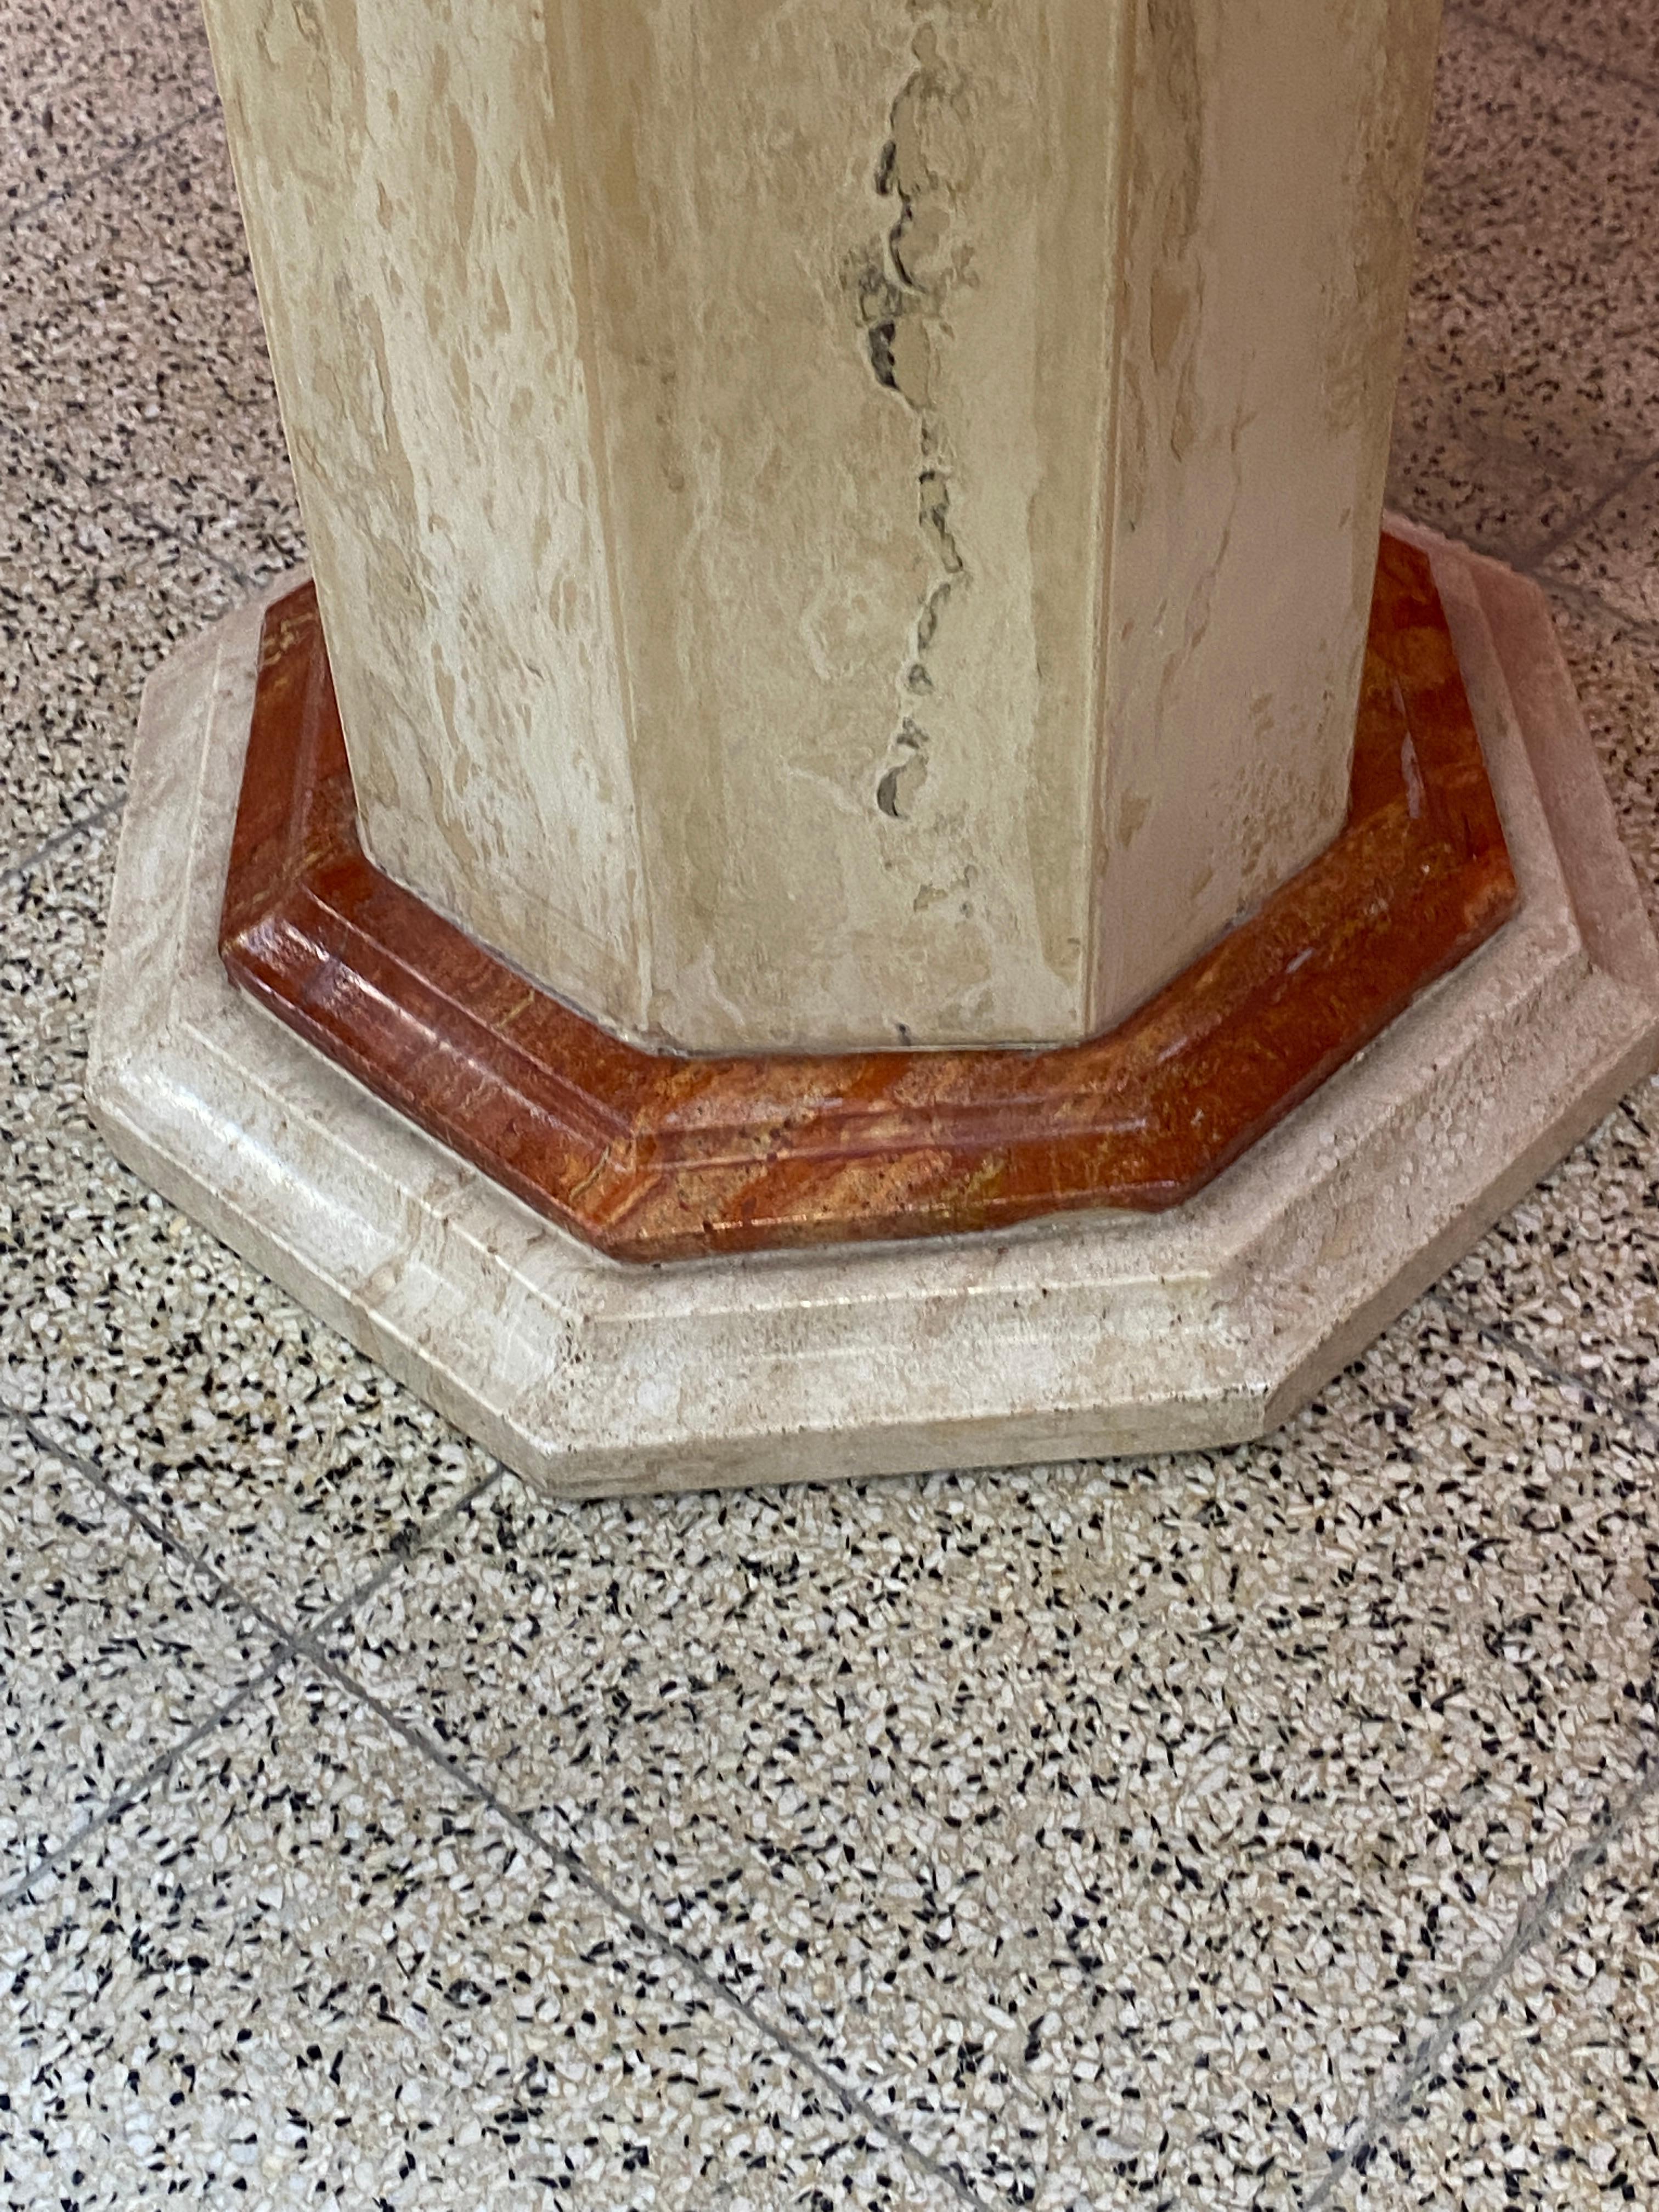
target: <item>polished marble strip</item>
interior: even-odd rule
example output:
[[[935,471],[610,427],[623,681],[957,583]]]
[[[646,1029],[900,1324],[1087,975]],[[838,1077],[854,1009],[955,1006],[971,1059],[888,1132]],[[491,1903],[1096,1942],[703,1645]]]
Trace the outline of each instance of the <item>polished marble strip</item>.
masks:
[[[1424,552],[1388,535],[1381,545],[1346,829],[1325,852],[1132,1016],[1101,1038],[1058,1048],[700,1057],[653,1054],[625,1042],[535,986],[371,866],[358,841],[354,791],[313,591],[305,586],[269,611],[222,932],[222,952],[236,981],[381,1097],[551,1218],[617,1259],[653,1261],[715,1253],[984,1231],[1080,1208],[1165,1209],[1194,1195],[1497,929],[1515,907],[1516,884],[1447,621]]]

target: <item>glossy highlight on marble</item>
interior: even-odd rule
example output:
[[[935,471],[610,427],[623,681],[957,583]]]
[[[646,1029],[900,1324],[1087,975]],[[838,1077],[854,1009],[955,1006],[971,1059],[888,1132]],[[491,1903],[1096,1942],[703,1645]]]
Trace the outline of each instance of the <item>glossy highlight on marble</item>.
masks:
[[[1091,1206],[1157,1212],[1188,1200],[1499,926],[1516,903],[1514,877],[1444,613],[1424,552],[1388,536],[1381,546],[1346,830],[1327,852],[1118,1029],[1084,1045],[1060,1048],[692,1058],[643,1052],[542,992],[373,866],[359,844],[353,790],[314,594],[305,586],[269,609],[221,939],[232,978],[380,1096],[550,1218],[615,1258],[635,1261],[981,1231]]]

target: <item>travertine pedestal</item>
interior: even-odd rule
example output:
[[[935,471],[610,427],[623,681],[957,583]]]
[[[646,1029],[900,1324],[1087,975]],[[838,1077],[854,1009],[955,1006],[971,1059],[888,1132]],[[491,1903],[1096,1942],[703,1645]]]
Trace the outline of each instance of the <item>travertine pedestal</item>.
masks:
[[[500,0],[465,9],[428,0],[209,0],[206,10],[370,856],[524,971],[627,1036],[695,1050],[1075,1040],[1110,1025],[1319,850],[1341,824],[1438,18],[1427,0]]]
[[[254,680],[261,609],[240,613],[174,657],[148,690],[127,810],[90,1082],[93,1108],[121,1157],[517,1469],[562,1494],[842,1476],[1234,1443],[1277,1424],[1324,1383],[1652,1066],[1659,1042],[1659,958],[1539,591],[1495,566],[1441,547],[1435,558],[1522,896],[1516,917],[1217,1182],[1173,1213],[1080,1215],[1004,1235],[642,1267],[617,1265],[564,1235],[374,1098],[232,987],[217,955],[220,908]]]
[[[1659,1051],[1659,962],[1536,591],[1453,548],[1377,550],[1382,482],[1433,59],[1436,0],[208,0],[209,22],[315,568],[316,594],[244,611],[168,664],[145,698],[89,1091],[119,1153],[525,1474],[562,1492],[864,1473],[1239,1440],[1292,1409],[1587,1127]]]

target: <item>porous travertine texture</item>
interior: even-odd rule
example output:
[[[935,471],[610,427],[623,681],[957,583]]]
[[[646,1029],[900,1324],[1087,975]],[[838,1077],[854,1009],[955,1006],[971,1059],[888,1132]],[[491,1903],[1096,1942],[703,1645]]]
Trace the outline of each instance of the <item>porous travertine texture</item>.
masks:
[[[1659,954],[1537,586],[1440,545],[1434,560],[1522,896],[1516,917],[1192,1201],[1160,1215],[1083,1212],[1017,1232],[641,1267],[622,1267],[567,1237],[381,1103],[232,986],[218,953],[219,915],[253,696],[261,610],[252,606],[176,654],[148,687],[123,831],[87,1097],[118,1155],[522,1474],[560,1494],[844,1477],[1237,1443],[1286,1419],[1429,1285],[1653,1066],[1659,1048]]]
[[[1436,58],[1439,0],[1143,0],[1134,59],[1133,157],[1122,240],[1118,410],[1101,715],[1092,1016],[1103,1026],[1165,979],[1328,842],[1343,819]]]
[[[627,1033],[690,1048],[1059,1040],[1104,1028],[1328,841],[1343,809],[1438,0],[208,0],[210,25],[370,852],[382,866],[550,986]]]

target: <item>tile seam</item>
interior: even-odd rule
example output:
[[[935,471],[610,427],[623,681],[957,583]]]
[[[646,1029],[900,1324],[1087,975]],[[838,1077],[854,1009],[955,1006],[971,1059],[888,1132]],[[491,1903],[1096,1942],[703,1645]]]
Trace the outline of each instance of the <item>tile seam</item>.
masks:
[[[1384,2100],[1363,2116],[1360,2137],[1334,2160],[1316,2189],[1302,2201],[1301,2212],[1322,2212],[1336,2185],[1366,2151],[1376,2147],[1409,2112],[1415,2096],[1457,2037],[1475,2019],[1482,2005],[1502,1988],[1520,1960],[1564,1925],[1589,1877],[1659,1792],[1659,1766],[1647,1771],[1616,1808],[1607,1801],[1595,1833],[1576,1850],[1536,1900],[1522,1907],[1505,1948],[1419,2045],[1400,2081]]]
[[[126,165],[145,153],[163,145],[205,118],[221,113],[221,104],[216,97],[182,118],[120,149],[107,161],[51,188],[38,198],[12,211],[6,219],[4,228],[10,234],[33,222],[55,205],[64,204],[88,187],[118,173]]]
[[[1647,1449],[1659,1455],[1659,1419],[1619,1395],[1570,1373],[1549,1362],[1504,1324],[1484,1320],[1464,1301],[1436,1290],[1427,1293],[1427,1300],[1493,1344],[1512,1352],[1541,1378],[1575,1393],[1610,1419],[1624,1421],[1644,1437]]]
[[[1549,596],[1592,617],[1600,617],[1641,641],[1659,648],[1659,621],[1636,615],[1615,604],[1599,590],[1552,571],[1532,577]]]
[[[219,1709],[0,1894],[0,1911],[14,1906],[62,1859],[143,1800],[185,1756],[290,1662],[301,1659],[324,1672],[353,1700],[372,1712],[426,1762],[505,1820],[539,1857],[557,1864],[654,1950],[672,1957],[725,2006],[737,2010],[754,2030],[832,2093],[848,2118],[863,2120],[906,2158],[951,2187],[963,2203],[983,2212],[983,2201],[954,2172],[928,2158],[899,2130],[839,2083],[829,2069],[756,2014],[746,2002],[665,1933],[653,1928],[587,1869],[572,1850],[562,1849],[426,1735],[403,1720],[354,1676],[319,1640],[374,1595],[380,1587],[504,1476],[499,1464],[443,1510],[407,1551],[389,1552],[363,1583],[303,1626],[287,1628],[167,1530],[95,1464],[55,1440],[27,1413],[0,1400],[0,1417],[24,1432],[37,1449],[88,1479],[159,1543],[213,1584],[217,1598],[240,1607],[272,1635],[275,1647],[266,1663]]]
[[[73,478],[82,489],[120,508],[137,525],[205,562],[246,592],[256,593],[262,588],[260,581],[205,544],[155,515],[149,509],[131,498],[114,483],[94,483],[84,469],[54,447],[26,422],[15,422],[5,426],[14,441],[29,447],[65,479]],[[228,412],[232,416],[248,412],[252,402],[234,402]]]
[[[588,1869],[574,1850],[559,1845],[418,1727],[407,1721],[357,1680],[348,1667],[302,1632],[295,1638],[297,1651],[450,1780],[496,1814],[543,1860],[558,1866],[647,1946],[692,1975],[721,2006],[738,2013],[754,2031],[832,2094],[848,2118],[861,2120],[931,2178],[945,2185],[972,2212],[987,2212],[985,2203],[958,2171],[930,2157],[900,2129],[839,2081],[824,2063],[763,2018],[747,2000],[664,1930],[655,1927]]]
[[[321,1610],[304,1628],[289,1628],[256,1600],[246,1595],[205,1556],[174,1535],[143,1503],[126,1492],[118,1477],[76,1449],[54,1439],[34,1416],[0,1399],[0,1415],[23,1431],[36,1449],[77,1473],[97,1487],[156,1542],[210,1582],[217,1598],[236,1604],[279,1639],[291,1644],[299,1634],[331,1630],[374,1595],[398,1569],[421,1554],[426,1546],[504,1478],[506,1470],[498,1462],[418,1528],[415,1540],[404,1547],[389,1541],[369,1576]]]
[[[1509,44],[1520,46],[1540,60],[1553,60],[1596,81],[1639,93],[1648,98],[1659,96],[1659,82],[1637,71],[1624,70],[1610,64],[1601,62],[1560,41],[1518,28],[1462,0],[1444,0],[1443,15],[1468,26],[1477,27]]]
[[[1569,1858],[1536,1899],[1522,1904],[1505,1948],[1418,2045],[1400,2081],[1382,2102],[1358,2116],[1359,2137],[1335,2158],[1313,2192],[1303,2200],[1302,2212],[1322,2212],[1340,2180],[1407,2114],[1414,2096],[1456,2037],[1508,1978],[1519,1961],[1562,1923],[1589,1877],[1659,1789],[1659,1769],[1644,1772],[1620,1804],[1607,1799],[1594,1821],[1592,1835]],[[1545,1362],[1505,1328],[1483,1322],[1459,1300],[1434,1289],[1425,1300],[1493,1345],[1510,1352],[1541,1378],[1575,1394],[1610,1419],[1626,1414],[1652,1447],[1659,1450],[1659,1428],[1641,1414]]]
[[[7,887],[25,878],[77,837],[87,835],[120,812],[125,805],[125,788],[52,835],[31,850],[0,867],[0,887]]]
[[[1624,468],[1588,504],[1577,510],[1569,521],[1547,536],[1528,555],[1527,568],[1540,583],[1547,580],[1543,573],[1544,564],[1565,550],[1643,475],[1659,463],[1659,449],[1644,454]]]
[[[308,1631],[287,1627],[258,1601],[246,1595],[205,1558],[179,1540],[103,1470],[42,1430],[33,1417],[0,1399],[0,1419],[24,1433],[38,1450],[82,1476],[155,1541],[209,1583],[215,1601],[258,1623],[271,1639],[271,1650],[264,1666],[238,1687],[223,1705],[77,1826],[60,1844],[35,1861],[16,1881],[0,1891],[0,1911],[19,1902],[41,1875],[141,1801],[207,1733],[235,1713],[252,1694],[289,1660],[308,1656],[300,1638],[331,1630],[371,1598],[391,1576],[441,1534],[442,1528],[500,1481],[505,1470],[498,1464],[447,1505],[405,1550],[389,1547],[365,1581],[322,1611]]]
[[[193,1728],[140,1775],[118,1790],[115,1796],[58,1845],[34,1862],[21,1875],[0,1893],[0,1913],[10,1910],[25,1901],[36,1883],[105,1826],[114,1823],[151,1794],[167,1778],[179,1762],[228,1720],[294,1656],[280,1648],[218,1708]]]

